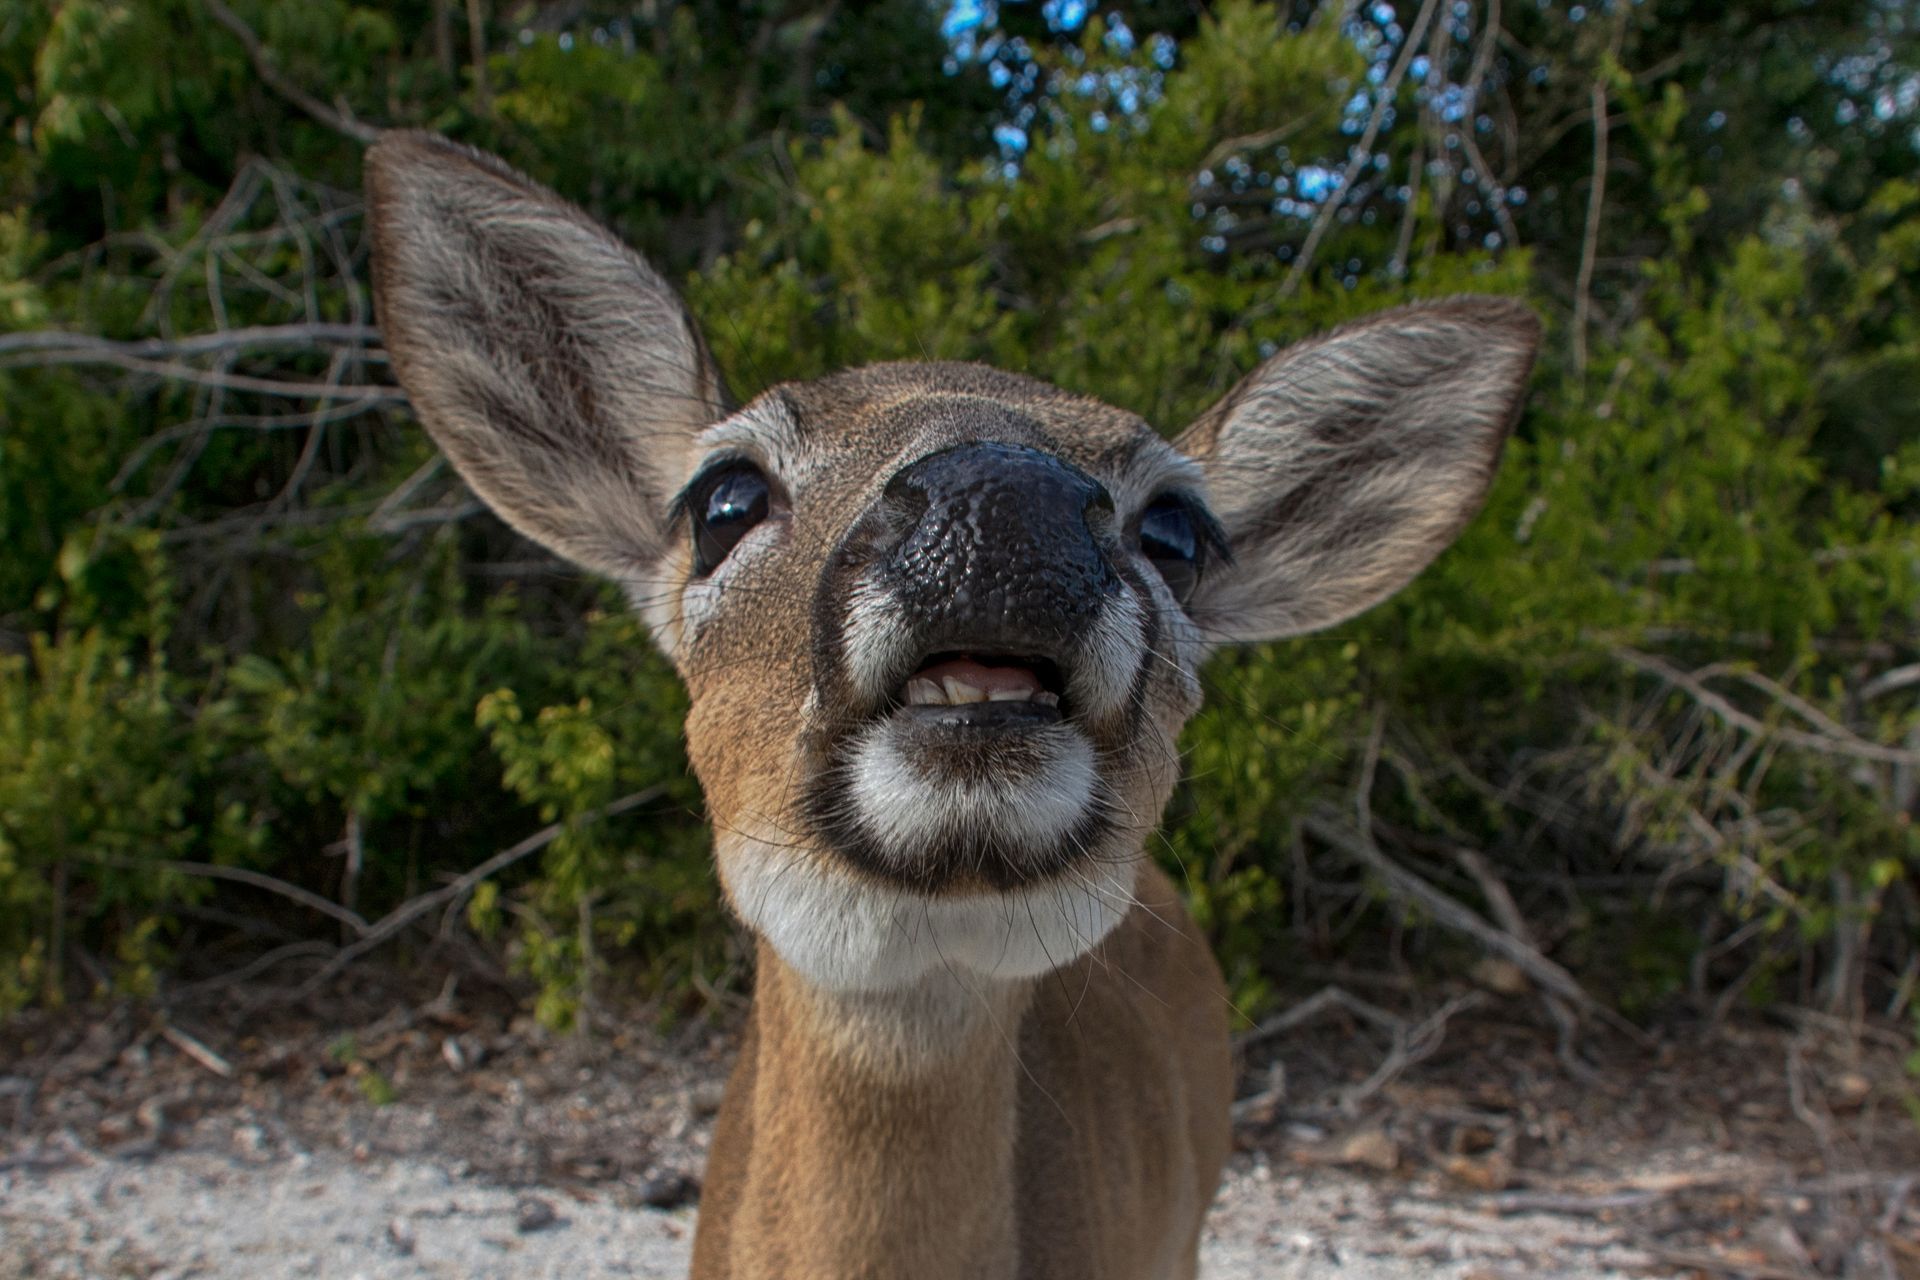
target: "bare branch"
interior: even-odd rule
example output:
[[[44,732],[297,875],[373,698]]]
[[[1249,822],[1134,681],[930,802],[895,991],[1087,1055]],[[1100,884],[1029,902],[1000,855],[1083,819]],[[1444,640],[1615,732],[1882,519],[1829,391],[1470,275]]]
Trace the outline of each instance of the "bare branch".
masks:
[[[1331,1010],[1343,1009],[1391,1035],[1391,1049],[1365,1081],[1341,1091],[1340,1108],[1350,1113],[1406,1071],[1435,1052],[1443,1041],[1445,1025],[1453,1016],[1484,1001],[1482,993],[1470,992],[1447,1001],[1442,1007],[1411,1028],[1404,1019],[1331,984],[1302,1001],[1266,1020],[1234,1041],[1237,1052],[1276,1037]],[[1235,1103],[1236,1121],[1263,1109],[1284,1095],[1283,1086]]]
[[[1214,145],[1200,162],[1199,169],[1210,170],[1238,152],[1262,148],[1283,142],[1315,119],[1315,115],[1307,114],[1276,127],[1247,134],[1225,138]]]
[[[1347,197],[1361,168],[1371,160],[1373,145],[1436,9],[1439,0],[1424,0],[1422,7],[1381,90],[1362,136],[1353,150],[1336,186],[1327,194],[1306,239],[1278,293],[1281,300],[1292,297],[1298,290],[1320,243]]]
[[[1499,225],[1507,246],[1511,248],[1521,247],[1518,228],[1507,206],[1507,189],[1495,179],[1485,158],[1472,135],[1472,121],[1459,131],[1458,135],[1477,173],[1481,176],[1488,203]]]
[[[1466,81],[1466,87],[1472,103],[1477,106],[1481,90],[1491,67],[1494,49],[1502,30],[1502,0],[1488,0],[1481,38],[1477,43]]]
[[[278,380],[206,370],[177,362],[149,360],[114,352],[79,350],[47,353],[43,355],[0,358],[0,368],[86,364],[102,364],[171,381],[226,390],[251,392],[286,399],[351,401],[364,406],[404,403],[404,395],[399,387],[379,384],[346,386],[335,383]]]
[[[1774,737],[1787,743],[1825,754],[1886,763],[1912,765],[1920,764],[1920,751],[1892,747],[1864,739],[1829,721],[1836,732],[1815,733],[1781,726],[1772,726],[1738,708],[1730,700],[1707,687],[1702,681],[1653,656],[1617,647],[1613,655],[1624,663],[1653,676],[1688,694],[1702,707],[1731,726],[1760,737]]]
[[[1406,272],[1419,206],[1423,173],[1426,162],[1426,145],[1424,134],[1417,143],[1409,169],[1408,192],[1397,234],[1395,248],[1389,262],[1389,276],[1398,281]]]
[[[232,1078],[234,1071],[231,1063],[208,1047],[203,1042],[168,1023],[163,1022],[159,1029],[159,1034],[181,1052],[212,1073],[223,1078]]]
[[[1583,378],[1588,362],[1587,331],[1591,302],[1591,287],[1597,256],[1599,229],[1604,207],[1609,151],[1610,129],[1605,77],[1613,69],[1612,60],[1617,57],[1625,29],[1624,17],[1615,25],[1609,59],[1591,85],[1591,114],[1594,133],[1592,170],[1582,250],[1575,288],[1575,307],[1572,328],[1573,357],[1576,380]]]
[[[368,922],[358,914],[300,886],[245,868],[206,863],[165,860],[137,860],[104,854],[91,853],[82,855],[86,861],[122,869],[161,870],[202,878],[222,880],[254,887],[290,900],[341,922],[358,934],[365,934],[369,927]]]
[[[1587,329],[1591,300],[1591,287],[1597,253],[1600,220],[1604,206],[1609,139],[1606,90],[1601,81],[1596,80],[1591,88],[1594,135],[1592,174],[1580,264],[1578,269],[1572,334],[1575,375],[1584,374],[1587,363]]]
[[[358,346],[375,344],[381,339],[378,327],[360,324],[315,323],[252,326],[218,331],[182,339],[112,340],[95,335],[58,330],[43,330],[0,335],[0,368],[35,363],[71,363],[70,355],[90,353],[105,360],[126,357],[153,360],[188,357],[240,350],[339,344]],[[373,349],[363,353],[361,358],[385,361],[384,351]]]
[[[1525,941],[1488,923],[1474,911],[1389,859],[1368,834],[1357,831],[1344,822],[1317,811],[1303,820],[1303,824],[1314,837],[1345,852],[1380,877],[1392,897],[1420,906],[1443,926],[1465,934],[1515,964],[1545,990],[1604,1020],[1644,1044],[1648,1040],[1644,1032],[1587,993],[1570,973]]]
[[[1906,688],[1920,683],[1920,663],[1912,663],[1880,673],[1861,687],[1858,694],[1859,701],[1864,704]]]
[[[362,955],[397,936],[419,918],[470,893],[480,883],[547,846],[570,828],[563,820],[549,825],[488,859],[442,888],[413,898],[372,925],[358,940],[336,952],[328,962],[293,993],[296,999],[313,993]],[[660,797],[666,790],[665,784],[656,784],[621,798],[579,818],[584,824],[616,816]]]
[[[203,0],[208,12],[240,41],[259,78],[272,90],[322,124],[364,145],[369,145],[380,136],[381,130],[355,120],[314,97],[294,83],[274,66],[269,52],[251,28],[220,0]]]
[[[162,429],[147,437],[125,460],[109,486],[116,492],[122,490],[156,452],[169,443],[222,429],[245,429],[267,432],[300,429],[342,421],[369,411],[379,406],[357,401],[342,405],[331,405],[312,410],[280,414],[224,415],[194,418]]]
[[[476,104],[479,113],[484,116],[492,113],[491,96],[486,59],[485,18],[481,0],[466,0],[465,4],[468,21],[469,50]]]
[[[1451,999],[1418,1024],[1395,1037],[1392,1049],[1365,1081],[1342,1091],[1339,1105],[1349,1113],[1357,1112],[1360,1104],[1391,1084],[1408,1069],[1431,1056],[1439,1049],[1444,1041],[1446,1025],[1454,1015],[1483,1004],[1486,998],[1482,992],[1469,991]]]
[[[1329,985],[1303,1000],[1265,1019],[1255,1027],[1237,1037],[1234,1042],[1236,1050],[1244,1050],[1284,1034],[1332,1009],[1342,1009],[1390,1033],[1400,1032],[1404,1027],[1404,1020],[1336,985]]]
[[[224,988],[247,982],[287,960],[330,956],[338,949],[331,944],[313,939],[303,939],[272,949],[238,969],[165,991],[163,998],[170,1006],[187,1003]]]

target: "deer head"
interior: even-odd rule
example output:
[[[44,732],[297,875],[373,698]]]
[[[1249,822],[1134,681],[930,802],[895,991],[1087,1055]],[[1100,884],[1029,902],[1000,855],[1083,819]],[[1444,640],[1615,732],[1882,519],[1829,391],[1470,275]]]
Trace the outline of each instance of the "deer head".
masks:
[[[423,422],[474,489],[512,526],[561,555],[622,585],[688,686],[688,750],[710,804],[720,876],[734,910],[799,972],[831,989],[895,989],[944,964],[1004,978],[1055,969],[1091,948],[1128,910],[1133,868],[1178,776],[1177,734],[1199,702],[1198,666],[1215,645],[1295,635],[1336,624],[1394,593],[1451,541],[1482,500],[1520,400],[1537,341],[1537,321],[1512,301],[1470,296],[1390,311],[1274,355],[1171,443],[1135,415],[1029,378],[964,364],[891,363],[773,388],[734,408],[693,321],[661,276],[582,213],[490,157],[427,135],[398,134],[378,144],[368,162],[380,312],[393,362]]]

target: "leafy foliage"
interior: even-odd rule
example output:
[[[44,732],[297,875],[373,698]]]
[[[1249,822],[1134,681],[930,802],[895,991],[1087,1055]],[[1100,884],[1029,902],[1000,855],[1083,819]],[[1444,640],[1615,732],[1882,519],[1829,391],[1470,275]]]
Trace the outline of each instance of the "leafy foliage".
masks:
[[[1843,1012],[1899,994],[1920,940],[1920,551],[1912,522],[1920,499],[1920,193],[1913,172],[1916,14],[1910,4],[1599,5],[1118,5],[1080,25],[1052,6],[986,5],[970,27],[917,0],[852,5],[518,4],[470,32],[471,6],[258,0],[182,0],[0,0],[0,191],[0,738],[0,1007],[110,984],[148,991],[288,938],[333,939],[550,823],[540,858],[474,888],[464,918],[533,981],[542,1017],[590,1026],[595,986],[617,964],[668,994],[712,990],[738,973],[677,735],[683,696],[630,617],[477,511],[406,420],[370,341],[354,132],[366,123],[426,125],[493,149],[584,204],[681,278],[738,393],[875,359],[982,359],[1113,400],[1172,433],[1278,346],[1386,304],[1469,289],[1528,296],[1550,320],[1552,341],[1486,515],[1404,597],[1326,636],[1216,659],[1163,841],[1249,1012],[1300,968],[1383,947],[1436,968],[1469,958],[1299,825],[1311,810],[1351,813],[1394,860],[1493,919],[1509,890],[1535,943],[1630,1008],[1816,998]],[[334,917],[211,872],[245,868],[338,903]],[[151,345],[82,351],[48,329]],[[645,816],[597,816],[640,792]]]

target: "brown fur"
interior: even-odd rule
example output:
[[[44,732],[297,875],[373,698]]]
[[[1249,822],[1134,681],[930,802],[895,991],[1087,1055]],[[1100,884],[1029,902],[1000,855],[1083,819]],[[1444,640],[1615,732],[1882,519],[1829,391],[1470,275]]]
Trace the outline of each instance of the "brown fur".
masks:
[[[1192,1276],[1201,1224],[1229,1148],[1227,1116],[1232,1084],[1225,993],[1216,965],[1162,872],[1148,866],[1142,873],[1141,906],[1091,954],[1019,990],[1000,993],[993,1015],[971,1023],[939,1065],[904,1077],[855,1066],[829,1049],[839,1037],[818,1024],[841,1014],[818,1008],[765,948],[755,1006],[727,1096],[762,1103],[724,1108],[709,1157],[693,1280],[736,1280],[764,1276],[1044,1277],[1048,1280],[1120,1280]]]
[[[378,303],[396,368],[423,422],[475,489],[526,534],[623,584],[688,685],[687,747],[712,813],[721,881],[736,912],[759,932],[756,1002],[713,1140],[694,1261],[697,1280],[805,1277],[1192,1278],[1202,1220],[1227,1151],[1231,1080],[1222,976],[1171,886],[1144,851],[1178,776],[1178,732],[1199,704],[1198,664],[1221,639],[1264,639],[1329,625],[1396,591],[1448,543],[1479,504],[1516,411],[1538,333],[1531,315],[1501,299],[1461,299],[1388,313],[1274,357],[1169,447],[1133,415],[1030,379],[965,364],[888,364],[770,390],[734,414],[693,322],[657,273],[578,211],[492,159],[427,135],[389,135],[368,155]],[[978,441],[1040,449],[1105,486],[1114,515],[1092,533],[1123,585],[1089,668],[1134,672],[1076,711],[1070,726],[1099,780],[1086,842],[1053,843],[1065,872],[1006,889],[957,873],[907,891],[850,859],[813,802],[843,783],[849,741],[878,722],[873,690],[892,620],[859,571],[860,538],[890,477],[937,450]],[[667,502],[705,462],[748,459],[774,486],[770,515],[704,580]],[[1232,550],[1182,606],[1131,538],[1141,510],[1167,492],[1206,506]],[[1037,798],[1005,823],[1059,801],[1026,785],[1012,751],[982,764]],[[911,794],[966,813],[941,782],[908,781]]]

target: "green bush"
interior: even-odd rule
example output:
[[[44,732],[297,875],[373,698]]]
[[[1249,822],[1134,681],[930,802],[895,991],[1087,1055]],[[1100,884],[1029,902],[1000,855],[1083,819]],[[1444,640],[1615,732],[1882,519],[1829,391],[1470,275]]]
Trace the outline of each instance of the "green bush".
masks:
[[[1537,945],[1638,1014],[1672,1001],[1819,1000],[1848,1012],[1896,989],[1920,942],[1916,808],[1920,642],[1920,189],[1911,181],[1913,32],[1869,0],[1778,8],[1506,6],[1507,42],[1483,40],[1486,5],[1453,6],[1398,82],[1404,32],[1367,5],[1124,6],[1064,31],[1030,5],[943,37],[938,9],[915,0],[777,12],[708,3],[582,7],[561,30],[514,11],[478,32],[486,57],[435,31],[433,6],[230,0],[307,107],[266,86],[238,40],[198,3],[0,0],[0,419],[0,1008],[108,987],[153,992],[293,939],[351,944],[361,926],[554,823],[536,857],[474,887],[462,917],[526,976],[550,1023],[592,1025],[596,984],[616,968],[667,994],[722,988],[739,974],[678,734],[683,694],[631,617],[476,510],[395,402],[354,398],[390,380],[382,357],[337,333],[370,323],[354,129],[363,121],[429,126],[502,152],[638,242],[685,286],[736,392],[893,357],[983,359],[1115,401],[1172,434],[1278,346],[1381,306],[1469,289],[1528,297],[1549,321],[1550,342],[1487,512],[1410,592],[1332,634],[1217,658],[1162,844],[1251,1014],[1305,966],[1394,952],[1443,972],[1474,957],[1301,826],[1305,813],[1365,814],[1385,855],[1491,918],[1509,891]],[[1594,91],[1609,101],[1603,217],[1591,222]],[[1329,218],[1324,200],[1375,118],[1371,152]],[[256,326],[299,326],[298,340],[193,347]],[[79,355],[52,330],[151,345]],[[313,947],[269,972],[295,982]]]

